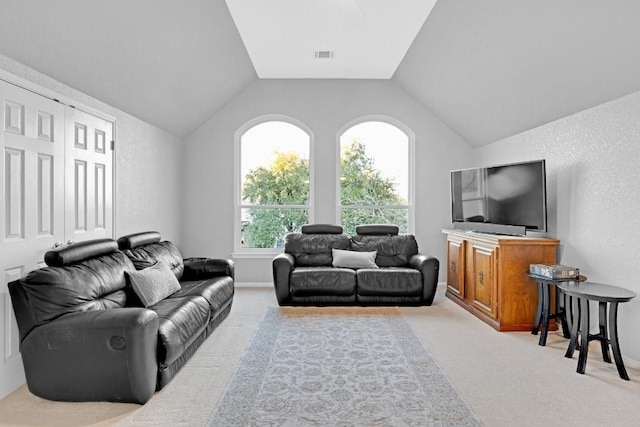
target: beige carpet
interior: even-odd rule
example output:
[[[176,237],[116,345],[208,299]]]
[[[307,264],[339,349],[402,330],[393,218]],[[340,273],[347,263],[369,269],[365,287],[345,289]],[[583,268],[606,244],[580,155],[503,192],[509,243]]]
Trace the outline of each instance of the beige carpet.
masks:
[[[637,426],[640,418],[640,365],[625,358],[631,382],[619,379],[615,366],[602,362],[598,343],[592,342],[585,376],[576,373],[577,356],[572,359],[564,358],[567,341],[557,334],[550,334],[546,348],[537,345],[538,338],[528,333],[498,333],[444,297],[440,289],[433,306],[401,308],[400,312],[479,419],[487,426],[599,426],[604,425]],[[233,375],[249,341],[268,307],[277,307],[272,289],[238,287],[231,314],[203,345],[169,385],[143,406],[127,404],[52,402],[33,397],[24,386],[0,401],[0,425],[29,426],[119,425],[124,426],[203,426]],[[621,342],[623,355],[625,343]]]

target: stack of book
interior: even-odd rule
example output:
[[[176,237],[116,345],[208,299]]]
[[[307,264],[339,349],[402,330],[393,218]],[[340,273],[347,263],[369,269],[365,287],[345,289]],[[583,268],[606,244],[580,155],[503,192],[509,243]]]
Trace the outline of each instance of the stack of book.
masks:
[[[530,273],[546,278],[551,279],[565,279],[578,277],[579,273],[577,268],[558,264],[530,264]]]

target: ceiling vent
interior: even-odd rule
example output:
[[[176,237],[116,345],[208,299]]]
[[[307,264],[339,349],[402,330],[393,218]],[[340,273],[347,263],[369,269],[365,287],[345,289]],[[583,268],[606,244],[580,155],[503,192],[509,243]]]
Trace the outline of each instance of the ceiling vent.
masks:
[[[318,59],[333,59],[334,57],[334,52],[330,50],[319,50],[315,51],[315,58]]]

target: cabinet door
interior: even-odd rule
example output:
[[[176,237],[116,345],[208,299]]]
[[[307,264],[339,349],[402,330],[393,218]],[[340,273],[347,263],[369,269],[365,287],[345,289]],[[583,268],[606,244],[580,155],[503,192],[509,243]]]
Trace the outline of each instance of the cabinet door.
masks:
[[[464,298],[465,294],[464,289],[464,241],[448,240],[447,247],[447,289],[462,298]]]
[[[474,306],[492,317],[497,318],[497,286],[495,270],[496,248],[473,245],[471,253],[471,257],[473,272],[474,276],[470,284],[472,288],[472,292],[471,301]]]

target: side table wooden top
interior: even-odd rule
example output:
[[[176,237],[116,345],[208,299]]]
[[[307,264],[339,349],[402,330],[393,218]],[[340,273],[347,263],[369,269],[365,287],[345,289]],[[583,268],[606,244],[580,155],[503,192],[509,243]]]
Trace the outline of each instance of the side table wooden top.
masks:
[[[592,282],[583,282],[577,283],[574,281],[570,282],[559,282],[555,285],[567,294],[579,297],[585,297],[591,300],[608,302],[613,301],[622,302],[626,302],[636,297],[636,293],[628,289],[617,286]]]
[[[528,272],[527,275],[532,279],[538,282],[541,282],[547,284],[555,284],[559,282],[578,282],[576,281],[585,282],[587,279],[587,277],[583,275],[580,275],[576,277],[564,278],[550,278],[542,276],[532,273]]]

